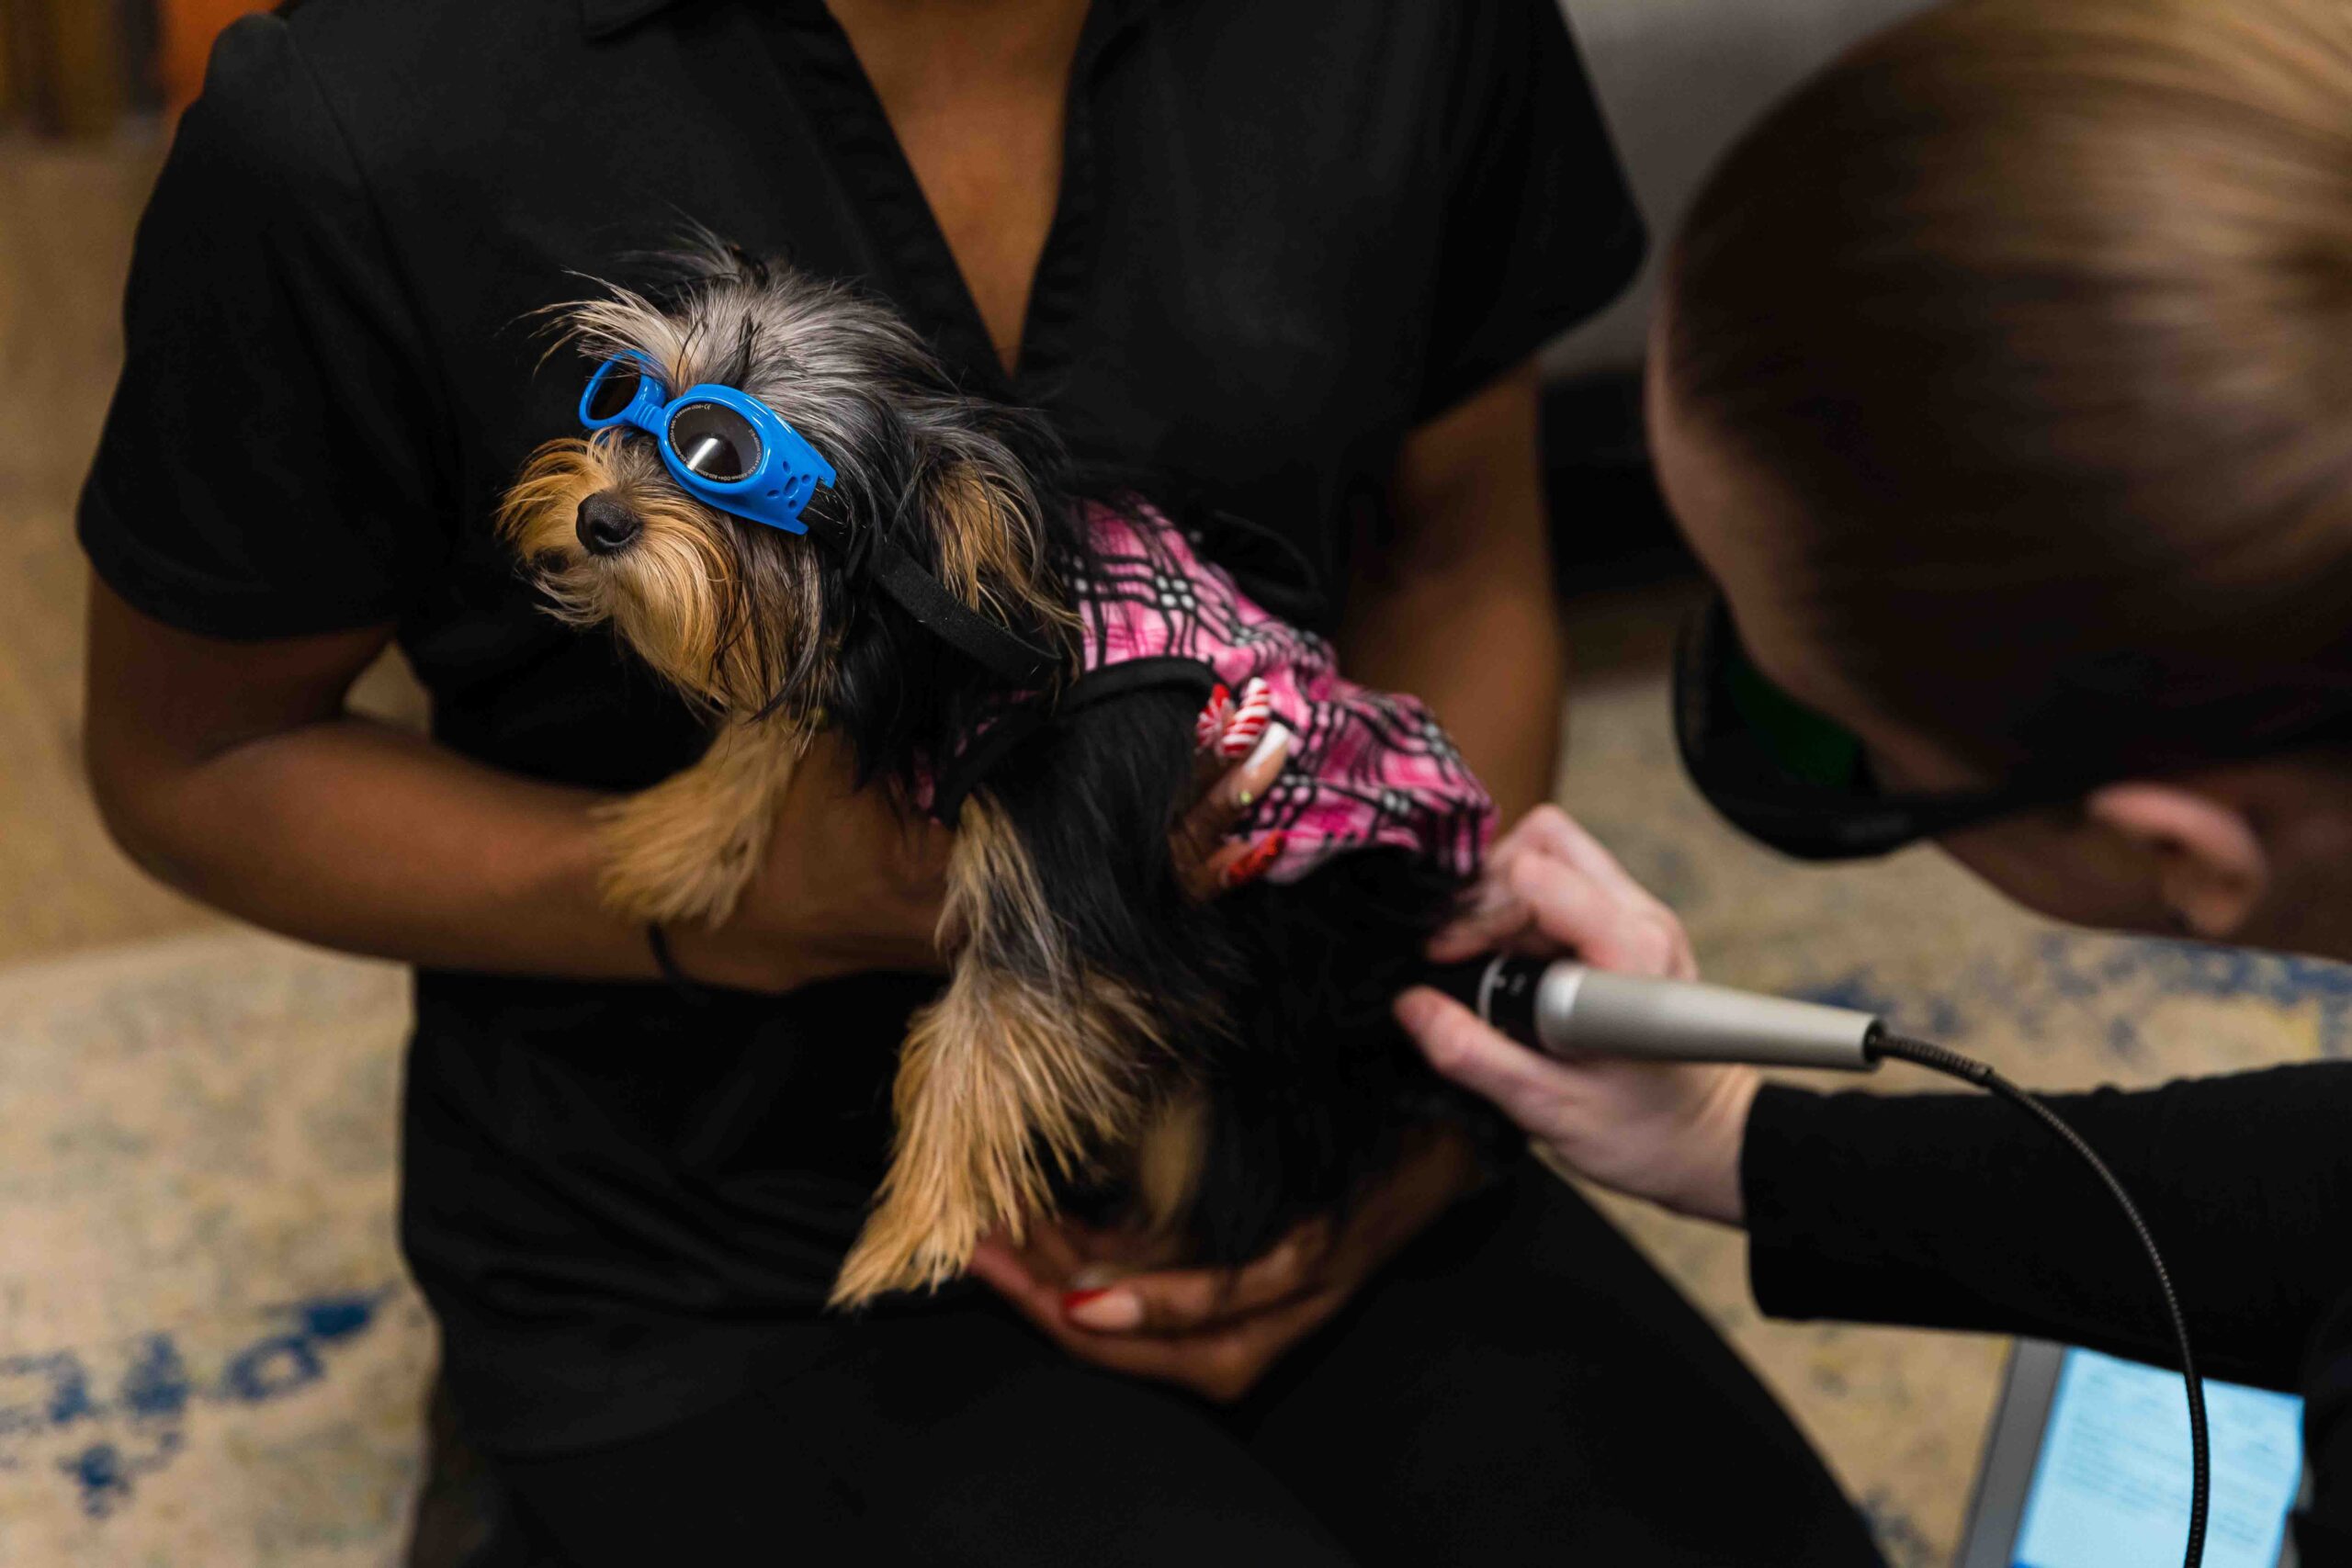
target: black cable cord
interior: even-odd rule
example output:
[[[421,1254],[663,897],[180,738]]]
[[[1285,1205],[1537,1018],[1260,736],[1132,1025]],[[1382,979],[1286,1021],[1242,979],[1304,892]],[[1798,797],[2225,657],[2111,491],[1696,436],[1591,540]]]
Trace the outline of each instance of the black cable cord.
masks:
[[[2210,1452],[2203,1384],[2196,1365],[2184,1314],[2164,1259],[2140,1212],[2111,1170],[2078,1134],[2035,1095],[2004,1077],[1989,1066],[1936,1044],[1874,1030],[1865,1047],[1872,1057],[1901,1060],[1977,1085],[2032,1115],[2072,1148],[2099,1179],[2124,1211],[2153,1268],[2178,1348],[2188,1406],[2193,1466],[2191,1504],[2184,1568],[2200,1568],[2210,1500]]]

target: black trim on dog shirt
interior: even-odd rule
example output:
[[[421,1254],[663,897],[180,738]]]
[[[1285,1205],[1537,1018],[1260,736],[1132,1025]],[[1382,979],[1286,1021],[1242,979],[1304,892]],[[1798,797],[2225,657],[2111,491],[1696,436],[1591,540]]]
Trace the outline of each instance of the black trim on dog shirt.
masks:
[[[1050,723],[1101,702],[1148,689],[1191,688],[1204,705],[1219,680],[1215,669],[1204,661],[1182,656],[1152,656],[1099,667],[1083,674],[1057,697],[1041,696],[1005,711],[944,771],[935,787],[931,810],[934,818],[952,828],[958,821],[962,805],[996,768]]]

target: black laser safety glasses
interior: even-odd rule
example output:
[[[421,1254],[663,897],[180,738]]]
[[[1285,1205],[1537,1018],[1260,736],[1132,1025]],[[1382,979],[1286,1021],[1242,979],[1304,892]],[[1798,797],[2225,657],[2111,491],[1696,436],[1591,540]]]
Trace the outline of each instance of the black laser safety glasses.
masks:
[[[1864,748],[1854,734],[1780,690],[1748,660],[1721,596],[1713,596],[1686,626],[1679,647],[1673,689],[1675,730],[1684,769],[1702,796],[1731,824],[1765,845],[1804,861],[1832,861],[1881,856],[1911,843],[2037,808],[2068,803],[2119,779],[2172,771],[2197,763],[2266,755],[2309,743],[2352,740],[2352,690],[2322,693],[2317,706],[2245,724],[2232,739],[2160,762],[2077,758],[2024,772],[1995,789],[1946,795],[1886,793],[1874,781]]]

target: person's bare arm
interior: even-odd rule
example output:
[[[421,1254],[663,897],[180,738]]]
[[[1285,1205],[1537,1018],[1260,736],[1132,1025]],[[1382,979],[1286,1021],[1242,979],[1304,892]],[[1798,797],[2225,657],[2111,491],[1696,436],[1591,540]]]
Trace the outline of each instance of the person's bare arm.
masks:
[[[592,978],[645,978],[656,972],[644,928],[605,911],[597,898],[598,850],[591,814],[602,795],[508,775],[345,710],[348,688],[388,642],[390,627],[259,642],[223,641],[179,631],[147,616],[96,582],[90,612],[86,755],[93,788],[110,831],[144,869],[196,897],[256,924],[318,943],[436,967]],[[880,790],[854,790],[846,749],[820,737],[786,790],[765,859],[731,919],[716,930],[680,924],[667,932],[680,967],[698,982],[773,992],[860,970],[934,968],[948,832],[932,822],[905,820]],[[1204,756],[1176,846],[1186,876],[1212,888],[1248,848],[1223,838],[1282,765],[1279,750],[1246,761]]]
[[[422,739],[346,713],[348,687],[389,640],[389,627],[260,642],[230,642],[181,632],[141,614],[99,582],[92,589],[85,751],[93,788],[110,831],[141,866],[193,897],[266,928],[326,945],[439,967],[583,977],[650,977],[655,970],[644,931],[599,907],[591,792],[516,778],[463,759]],[[682,967],[711,983],[775,990],[859,968],[931,966],[944,831],[901,822],[876,795],[850,795],[845,772],[821,749],[786,798],[770,857],[735,918],[717,932],[682,927],[671,933]]]
[[[1532,365],[1523,366],[1409,434],[1401,454],[1395,484],[1396,538],[1362,562],[1340,644],[1348,674],[1365,684],[1409,693],[1428,702],[1492,793],[1505,824],[1550,798],[1559,741],[1566,674],[1565,647],[1552,581],[1538,441],[1538,379]]]

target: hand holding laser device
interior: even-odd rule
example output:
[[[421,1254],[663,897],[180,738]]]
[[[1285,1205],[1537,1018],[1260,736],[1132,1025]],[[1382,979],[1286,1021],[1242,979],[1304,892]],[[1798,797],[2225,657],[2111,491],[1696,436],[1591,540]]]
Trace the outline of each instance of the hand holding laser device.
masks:
[[[1430,979],[1459,1007],[1429,991],[1409,992],[1398,1005],[1401,1017],[1440,1070],[1496,1102],[1560,1163],[1621,1191],[1720,1223],[1739,1224],[1739,1158],[1747,1111],[1758,1083],[1752,1072],[1703,1061],[1703,1033],[1657,1027],[1662,1016],[1610,1008],[1610,992],[1696,977],[1696,963],[1678,919],[1585,830],[1557,808],[1546,805],[1514,824],[1490,850],[1477,890],[1463,914],[1432,942],[1429,956],[1443,967]],[[1499,1039],[1479,1021],[1491,1020],[1506,1035],[1532,1045],[1533,1009],[1543,1005],[1563,1052],[1579,1065],[1566,1071]],[[1611,1039],[1595,1027],[1613,1016],[1642,1037]],[[1730,1061],[1747,1039],[1716,1036],[1713,1055]],[[1549,964],[1570,952],[1577,956],[1551,985],[1542,983]],[[1843,1045],[1860,1036],[1860,1021],[1833,1039]],[[1570,972],[1600,980],[1589,993]]]
[[[1747,993],[1687,979],[1615,973],[1567,958],[1504,952],[1436,969],[1430,982],[1461,1005],[1421,988],[1400,998],[1396,1014],[1440,1071],[1492,1100],[1568,1165],[1614,1187],[1691,1213],[1736,1224],[1742,1216],[1737,1168],[1758,1065],[1870,1071],[1890,1056],[1964,1079],[2016,1104],[2067,1144],[2119,1201],[2151,1262],[2178,1344],[2188,1404],[2193,1470],[2187,1564],[2201,1562],[2211,1482],[2204,1395],[2188,1335],[2165,1265],[2129,1195],[2097,1155],[2046,1105],[1981,1062],[1888,1031],[1879,1017],[1857,1010]],[[1607,940],[1610,914],[1655,920],[1651,901],[1599,846],[1555,809],[1544,808],[1498,843],[1487,871],[1489,899],[1433,944],[1432,959],[1464,958],[1468,944],[1586,948],[1588,936]],[[1690,970],[1686,948],[1665,966]]]

